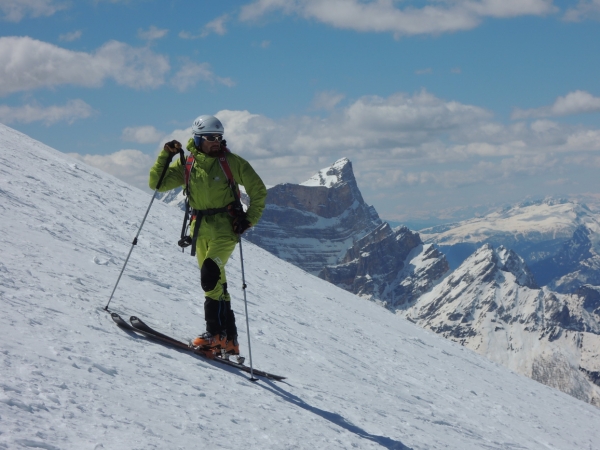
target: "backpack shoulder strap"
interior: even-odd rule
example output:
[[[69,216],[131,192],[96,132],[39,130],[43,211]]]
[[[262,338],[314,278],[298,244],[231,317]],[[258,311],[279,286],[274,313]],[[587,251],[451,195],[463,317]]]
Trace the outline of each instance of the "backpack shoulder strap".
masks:
[[[185,170],[184,174],[185,186],[184,192],[187,197],[188,194],[190,177],[192,168],[194,164],[195,160],[194,156],[191,153],[187,158],[185,165]]]
[[[226,149],[219,154],[218,159],[220,166],[224,173],[228,181],[228,183],[233,192],[235,200],[238,201],[240,200],[240,192],[238,187],[233,176],[232,172],[227,160],[227,154],[230,151]]]

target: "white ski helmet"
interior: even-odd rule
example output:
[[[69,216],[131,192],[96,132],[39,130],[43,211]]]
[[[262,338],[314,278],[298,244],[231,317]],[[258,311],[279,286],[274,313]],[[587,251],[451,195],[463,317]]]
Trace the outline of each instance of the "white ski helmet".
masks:
[[[216,117],[209,115],[201,115],[193,121],[192,131],[194,135],[217,134],[224,134],[224,128],[221,122]]]

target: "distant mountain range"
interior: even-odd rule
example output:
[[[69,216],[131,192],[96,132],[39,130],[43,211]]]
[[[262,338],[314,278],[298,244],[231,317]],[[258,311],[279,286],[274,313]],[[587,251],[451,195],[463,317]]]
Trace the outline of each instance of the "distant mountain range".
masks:
[[[478,218],[429,228],[417,233],[403,226],[392,227],[380,219],[374,208],[365,203],[355,180],[350,160],[343,158],[303,183],[278,185],[268,189],[267,206],[261,222],[247,235],[248,239],[283,259],[346,290],[378,303],[420,325],[458,342],[518,372],[600,407],[600,216],[584,205],[562,200],[530,202],[499,210]]]
[[[543,286],[548,286],[560,293],[573,293],[583,284],[600,285],[600,215],[593,212],[584,205],[562,200],[547,200],[535,202],[529,202],[495,212],[482,217],[451,224],[420,230],[424,242],[437,244],[442,252],[446,255],[452,268],[456,268],[471,254],[485,243],[497,246],[503,245],[519,254],[529,266],[537,282]]]
[[[600,407],[600,288],[585,284],[574,294],[564,295],[539,287],[524,261],[513,251],[501,246],[495,249],[489,244],[484,244],[459,267],[429,292],[420,297],[416,305],[403,313],[406,317],[420,325],[455,341],[511,369]]]

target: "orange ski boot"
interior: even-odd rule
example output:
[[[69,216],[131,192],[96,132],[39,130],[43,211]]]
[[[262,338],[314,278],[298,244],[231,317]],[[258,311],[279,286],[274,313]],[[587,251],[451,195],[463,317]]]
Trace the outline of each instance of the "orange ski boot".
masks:
[[[206,332],[194,338],[190,343],[190,347],[191,346],[198,349],[208,349],[213,348],[218,349],[226,347],[226,336],[220,334],[214,335],[208,332]]]
[[[225,343],[224,350],[225,353],[231,355],[239,355],[239,344],[237,338],[238,337],[235,337],[231,339],[227,339]]]

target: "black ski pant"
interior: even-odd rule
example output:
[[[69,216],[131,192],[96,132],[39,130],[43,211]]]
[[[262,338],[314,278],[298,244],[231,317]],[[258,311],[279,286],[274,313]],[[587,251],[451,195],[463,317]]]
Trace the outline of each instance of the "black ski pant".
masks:
[[[219,301],[205,296],[205,301],[204,305],[206,325],[206,330],[213,335],[222,334],[227,334],[228,340],[237,337],[237,330],[234,313],[231,307],[231,301],[227,300],[221,300]]]

